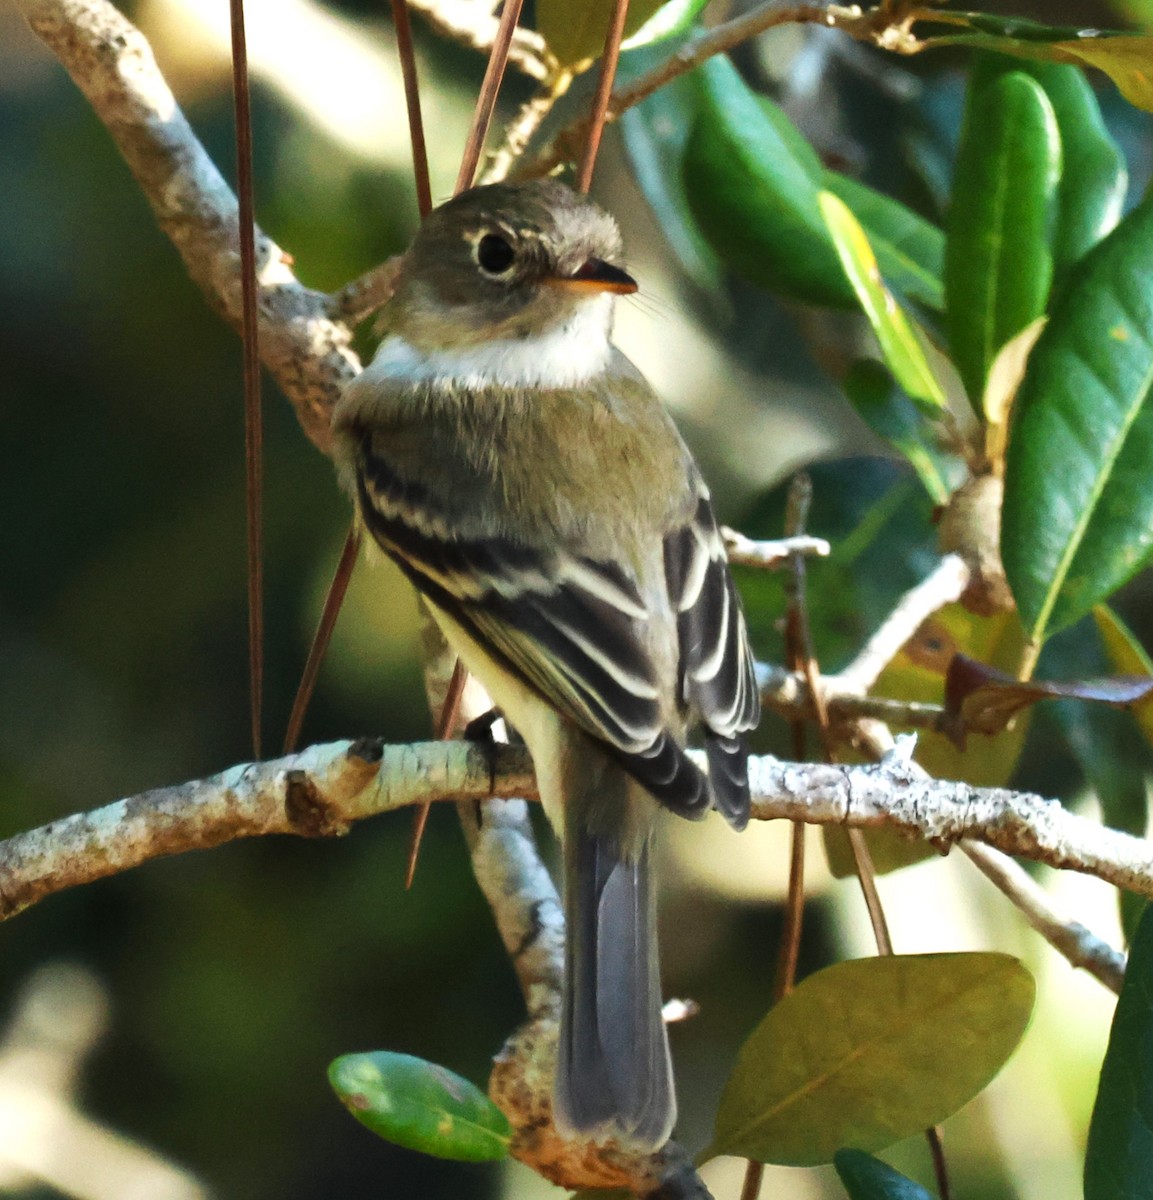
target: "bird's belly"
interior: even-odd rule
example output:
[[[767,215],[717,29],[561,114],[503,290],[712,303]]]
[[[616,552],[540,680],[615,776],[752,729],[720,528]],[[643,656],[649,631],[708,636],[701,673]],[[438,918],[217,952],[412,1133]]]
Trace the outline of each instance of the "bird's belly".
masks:
[[[563,813],[561,807],[560,753],[563,742],[562,717],[501,664],[484,652],[452,616],[425,596],[425,602],[449,644],[469,671],[486,690],[495,705],[524,740],[532,756],[542,803],[550,823],[559,836],[563,830]]]

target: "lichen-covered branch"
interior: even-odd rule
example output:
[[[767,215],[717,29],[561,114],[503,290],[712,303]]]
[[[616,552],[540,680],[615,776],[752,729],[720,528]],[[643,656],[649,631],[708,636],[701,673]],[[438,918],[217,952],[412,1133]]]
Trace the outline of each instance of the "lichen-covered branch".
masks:
[[[235,766],[211,778],[155,789],[17,835],[0,843],[0,919],[10,917],[51,894],[121,872],[159,857],[215,846],[239,838],[277,833],[319,837],[344,834],[355,820],[431,798],[479,798],[489,795],[491,762],[484,751],[467,743],[433,743],[411,746],[386,746],[374,740],[325,744],[277,760]],[[535,788],[528,754],[514,748],[500,748],[494,760],[505,795]]]
[[[154,790],[0,841],[0,917],[10,916],[50,894],[122,871],[159,856],[214,846],[235,838],[277,833],[320,836],[344,833],[355,820],[431,800],[471,800],[536,796],[530,762],[524,749],[500,746],[491,751],[467,742],[437,742],[398,746],[362,741],[327,744],[271,762],[239,765],[209,779]],[[1105,827],[1034,794],[928,778],[900,749],[877,764],[858,766],[791,763],[764,756],[750,759],[753,817],[889,829],[934,842],[943,850],[967,837],[1009,853],[1093,875],[1124,889],[1153,898],[1153,843]],[[516,884],[538,869],[531,863],[483,883],[490,901],[514,892]],[[475,853],[495,854],[482,829],[469,834]],[[551,892],[533,887],[551,903]]]
[[[237,200],[193,132],[159,70],[145,37],[107,0],[14,0],[31,27],[63,64],[107,128],[153,210],[160,227],[178,250],[190,275],[217,312],[237,330],[242,322]],[[359,361],[350,347],[350,328],[335,317],[329,297],[304,287],[292,273],[290,256],[257,230],[257,275],[259,287],[260,343],[263,362],[293,404],[306,435],[326,454],[330,449],[329,414],[344,383],[359,371]]]

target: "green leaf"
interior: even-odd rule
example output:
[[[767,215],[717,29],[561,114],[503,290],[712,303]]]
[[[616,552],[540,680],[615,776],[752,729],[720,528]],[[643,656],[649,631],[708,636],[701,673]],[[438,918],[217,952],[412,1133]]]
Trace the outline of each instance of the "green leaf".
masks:
[[[853,1149],[842,1149],[835,1154],[833,1162],[840,1178],[852,1200],[932,1200],[931,1194],[919,1185],[883,1162],[861,1151]]]
[[[997,953],[885,957],[843,962],[812,975],[768,1013],[744,1045],[722,1095],[712,1144],[704,1158],[726,1153],[789,1166],[826,1163],[843,1147],[874,1151],[944,1120],[979,1092],[1000,1069],[1020,1039],[1033,1006],[1034,980],[1017,960]]]
[[[1084,1200],[1134,1200],[1149,1196],[1153,1171],[1153,911],[1146,909],[1133,940],[1124,982],[1114,1015],[1089,1131],[1084,1174]]]
[[[573,67],[599,58],[603,50],[614,7],[614,0],[536,0],[536,27],[562,66]],[[631,0],[626,18],[624,34],[626,40],[633,37],[654,15],[662,5],[662,0]]]
[[[343,1055],[332,1062],[328,1071],[329,1080],[338,1097],[360,1122],[387,1141],[437,1157],[473,1162],[490,1161],[506,1158],[511,1131],[507,1119],[498,1107],[473,1084],[442,1067],[408,1055],[381,1051]]]
[[[1053,107],[1042,88],[1025,73],[1013,72],[985,82],[975,78],[969,90],[948,220],[945,259],[946,318],[954,361],[978,412],[990,366],[1001,346],[1044,312],[1054,269],[1048,233],[1060,167],[1060,141]]]
[[[1153,556],[1153,491],[1148,482],[1153,456],[1153,404],[1147,403],[1153,383],[1153,292],[1148,285],[1153,265],[1153,201],[1147,199],[1088,255],[1060,299],[1033,352],[1018,396],[1007,456],[1001,554],[1027,633],[1037,641],[1072,623],[1124,583]]]
[[[838,263],[836,251],[817,207],[818,186],[811,175],[812,161],[793,152],[791,136],[786,138],[727,58],[715,56],[696,73],[702,102],[688,142],[683,166],[687,195],[698,225],[711,246],[732,269],[752,282],[800,301],[844,307],[854,306],[854,293]]]
[[[695,74],[700,90],[700,106],[686,150],[683,170],[686,190],[699,227],[714,249],[734,271],[758,285],[798,300],[841,307],[853,306],[853,293],[837,266],[833,243],[815,208],[821,187],[839,196],[854,212],[866,230],[885,279],[899,292],[937,310],[943,306],[941,275],[944,240],[941,231],[897,201],[825,167],[813,147],[779,106],[749,89],[729,60],[716,58]]]
[[[934,431],[918,408],[882,364],[872,360],[860,360],[852,366],[842,385],[847,397],[871,429],[891,445],[908,460],[935,504],[944,505],[951,490],[946,482],[948,464],[938,452],[934,443]]]
[[[1095,67],[1107,73],[1130,103],[1147,111],[1153,111],[1153,79],[1149,67],[1153,46],[1153,37],[1065,26],[1051,27],[1022,18],[996,16],[987,14],[951,12],[932,16],[932,22],[962,27],[972,32],[929,37],[924,40],[926,48],[956,45],[989,50],[1024,58]]]
[[[1053,107],[1061,143],[1061,173],[1057,191],[1057,214],[1052,240],[1055,265],[1058,270],[1072,266],[1115,227],[1121,216],[1128,180],[1127,168],[1120,150],[1104,124],[1095,95],[1081,68],[1049,62],[1015,60],[1002,55],[986,55],[979,70],[987,75],[1015,70],[1027,73],[1043,88]]]
[[[866,234],[845,203],[828,191],[818,195],[820,209],[835,244],[843,268],[876,335],[886,363],[903,389],[929,412],[948,407],[944,391],[932,370],[911,321],[886,288]]]
[[[822,172],[821,186],[844,202],[864,228],[875,251],[882,276],[896,291],[937,311],[944,309],[944,289],[942,280],[945,238],[940,229],[899,202],[857,181],[832,170]]]
[[[653,212],[655,223],[685,270],[697,285],[715,291],[709,302],[714,308],[723,305],[725,298],[720,292],[724,268],[705,240],[692,216],[683,181],[681,167],[689,134],[699,105],[697,87],[691,79],[682,77],[661,88],[641,104],[623,113],[619,124],[634,176]],[[653,56],[640,50],[629,62],[648,61]]]
[[[940,229],[899,202],[850,177],[824,167],[817,152],[780,106],[766,96],[756,96],[758,102],[794,158],[817,186],[838,196],[850,209],[864,228],[873,247],[883,276],[899,292],[936,310],[944,309],[943,277],[944,235]]]

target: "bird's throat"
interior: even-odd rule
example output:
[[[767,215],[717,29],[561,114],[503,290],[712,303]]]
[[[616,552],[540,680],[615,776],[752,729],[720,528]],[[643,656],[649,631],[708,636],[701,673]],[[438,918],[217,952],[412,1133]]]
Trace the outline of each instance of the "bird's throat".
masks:
[[[612,351],[610,331],[612,297],[605,295],[583,300],[565,321],[542,333],[515,338],[497,338],[444,347],[418,347],[399,334],[391,334],[383,342],[365,373],[369,378],[450,384],[457,387],[565,388],[583,385],[600,376],[608,367]]]

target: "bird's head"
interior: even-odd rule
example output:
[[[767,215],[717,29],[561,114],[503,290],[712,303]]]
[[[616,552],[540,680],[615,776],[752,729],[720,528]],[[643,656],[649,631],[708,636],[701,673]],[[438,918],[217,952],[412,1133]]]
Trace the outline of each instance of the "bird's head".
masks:
[[[608,332],[613,294],[633,293],[638,286],[621,264],[621,238],[615,220],[591,200],[556,180],[483,186],[466,191],[430,213],[408,251],[385,316],[387,328],[422,349],[463,347],[494,339],[527,339],[549,333],[580,315]]]

